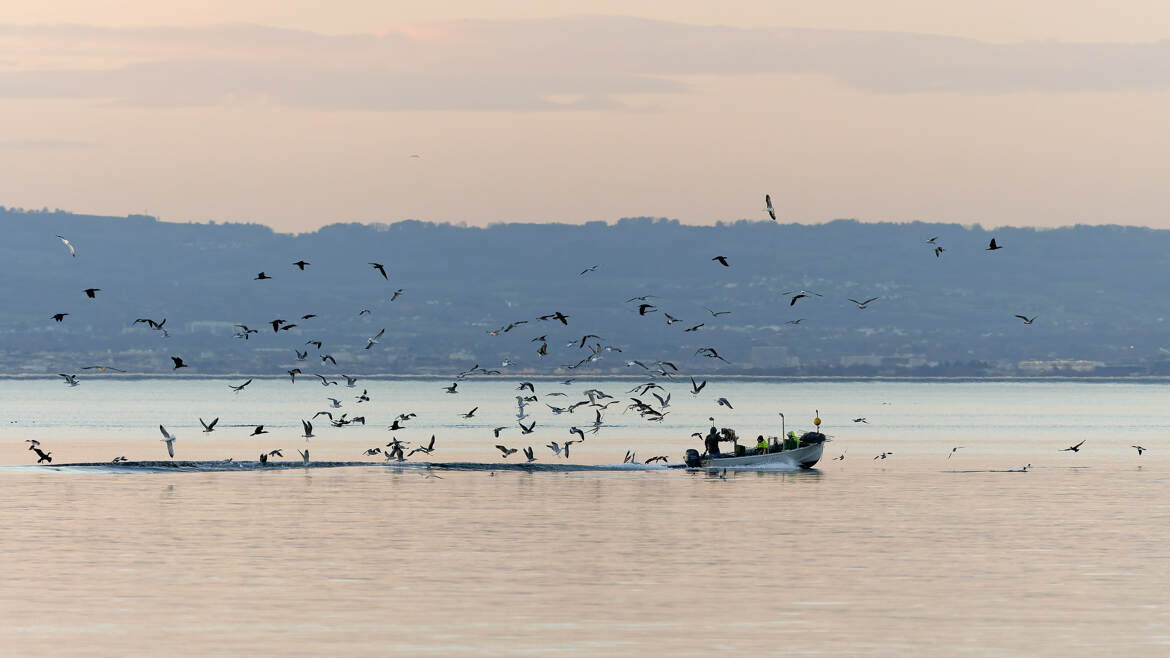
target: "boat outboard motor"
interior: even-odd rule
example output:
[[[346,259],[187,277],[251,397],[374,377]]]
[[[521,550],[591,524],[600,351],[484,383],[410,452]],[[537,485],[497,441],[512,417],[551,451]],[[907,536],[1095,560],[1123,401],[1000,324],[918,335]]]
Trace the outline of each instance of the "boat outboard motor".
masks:
[[[688,449],[686,452],[684,461],[687,467],[692,468],[696,468],[700,467],[701,463],[700,453],[695,449]]]

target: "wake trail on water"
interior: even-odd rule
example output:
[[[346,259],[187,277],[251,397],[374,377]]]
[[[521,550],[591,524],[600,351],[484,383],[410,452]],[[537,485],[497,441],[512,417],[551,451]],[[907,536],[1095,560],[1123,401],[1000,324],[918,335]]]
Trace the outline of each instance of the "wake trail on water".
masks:
[[[177,461],[131,461],[118,463],[100,462],[18,466],[13,468],[75,472],[136,473],[208,472],[250,472],[350,468],[354,467],[409,471],[519,471],[526,472],[641,471],[664,471],[684,467],[681,463],[671,466],[634,464],[586,465],[527,463],[491,463],[457,462],[443,463],[419,462],[312,461],[307,465],[301,462],[276,462],[270,461],[263,465],[257,461]]]
[[[205,473],[212,472],[250,472],[348,468],[378,468],[394,471],[447,471],[494,472],[499,471],[557,473],[588,472],[639,472],[683,470],[690,471],[751,471],[798,472],[803,469],[772,464],[754,467],[744,467],[701,469],[689,469],[681,462],[663,464],[634,464],[584,465],[541,463],[420,462],[313,461],[307,465],[300,462],[268,462],[262,465],[259,461],[222,461],[131,461],[114,464],[107,462],[71,463],[48,465],[26,465],[7,467],[22,470],[48,470],[60,472],[105,473],[162,473],[185,472]]]

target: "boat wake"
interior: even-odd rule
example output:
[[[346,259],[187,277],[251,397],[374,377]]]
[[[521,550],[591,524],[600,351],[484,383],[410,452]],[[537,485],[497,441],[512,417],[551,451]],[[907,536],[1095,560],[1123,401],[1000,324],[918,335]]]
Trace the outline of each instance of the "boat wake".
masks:
[[[255,461],[169,461],[146,461],[70,463],[46,465],[26,465],[3,467],[15,470],[99,473],[248,472],[351,468],[373,468],[394,471],[457,471],[559,473],[586,472],[645,472],[678,470],[697,471],[730,471],[801,472],[801,468],[777,464],[704,469],[689,469],[681,462],[662,464],[604,464],[600,465],[540,463],[418,462],[314,461],[307,465],[297,461],[270,461],[265,464]]]
[[[541,463],[417,462],[316,461],[307,464],[297,461],[270,461],[265,464],[255,461],[145,461],[70,463],[47,465],[27,465],[8,467],[21,470],[104,473],[244,472],[350,468],[372,468],[396,471],[509,471],[532,472],[581,472],[662,471],[685,468],[682,463],[663,465],[630,464],[586,465]]]

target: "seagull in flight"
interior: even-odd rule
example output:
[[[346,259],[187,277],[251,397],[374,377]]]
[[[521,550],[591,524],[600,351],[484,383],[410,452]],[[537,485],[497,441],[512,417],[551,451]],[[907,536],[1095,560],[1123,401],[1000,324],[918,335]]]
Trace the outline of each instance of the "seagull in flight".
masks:
[[[164,327],[167,320],[165,317],[161,322],[156,322],[150,319],[144,318],[140,318],[135,320],[132,324],[136,324],[140,322],[145,322],[152,330],[162,331],[164,335],[168,335]]]
[[[258,273],[258,275],[253,279],[256,280],[263,280],[272,279],[273,277],[266,275],[266,273],[262,271]]]
[[[234,392],[238,393],[248,386],[254,380],[249,379],[242,384],[237,386],[229,384],[229,388],[233,390]]]
[[[463,419],[469,419],[473,418],[475,414],[478,409],[478,406],[465,413],[460,414]]]
[[[693,376],[689,378],[691,379],[692,387],[691,393],[694,395],[698,395],[703,389],[707,385],[707,381],[705,379],[701,384],[697,383]]]
[[[1025,325],[1030,325],[1036,320],[1038,316],[1034,316],[1030,318],[1026,317],[1027,316],[1017,314],[1014,317],[1021,319]]]
[[[733,407],[729,401],[725,397],[721,397],[717,399],[717,405],[721,406],[725,406],[730,409],[733,409]]]
[[[516,327],[523,324],[526,324],[530,321],[526,320],[521,320],[519,321],[511,322],[502,329],[503,333],[507,333]]]
[[[562,312],[558,311],[553,314],[545,315],[538,318],[540,320],[559,320],[562,324],[567,326],[567,319],[571,316],[564,315]]]
[[[69,250],[72,257],[76,258],[76,252],[74,247],[67,238],[61,235],[56,235]]]
[[[209,433],[214,431],[215,426],[219,420],[218,416],[209,423],[205,421],[200,417],[199,420],[204,429],[203,430],[204,433]]]
[[[684,332],[694,332],[705,325],[705,323],[700,323],[684,330]]]
[[[310,263],[302,260],[300,260],[291,264],[295,265],[303,272],[306,266],[310,265]]]
[[[726,359],[718,354],[714,348],[708,347],[699,348],[696,352],[696,354],[700,354],[709,358],[713,358],[721,360],[725,362],[729,363]]]
[[[1138,445],[1131,445],[1131,447],[1136,449],[1139,455],[1140,456],[1141,456],[1143,452],[1148,449]]]
[[[177,440],[177,436],[173,435],[167,431],[165,427],[160,424],[159,429],[164,437],[161,441],[165,442],[169,457],[173,460],[174,456],[174,450],[173,443]]]
[[[798,291],[791,291],[782,294],[794,294],[790,301],[790,306],[794,306],[797,301],[802,298],[809,297],[810,295],[814,295],[818,297],[824,297],[821,294],[803,290]]]
[[[1077,444],[1064,449],[1058,451],[1066,451],[1079,452],[1080,447],[1084,444],[1086,440],[1083,440]]]
[[[717,317],[726,314],[730,314],[730,311],[715,311],[709,308],[704,306],[703,308],[709,312],[713,317]]]
[[[312,425],[309,421],[302,419],[303,432],[303,436],[306,440],[313,437]]]
[[[74,374],[57,373],[64,378],[64,383],[72,387],[79,386],[78,376]]]
[[[97,365],[93,366],[88,366],[80,368],[83,370],[95,369],[100,371],[109,370],[116,372],[127,372],[124,370],[120,369],[110,366]]]
[[[265,430],[263,425],[258,425],[249,436],[254,436],[266,433],[270,433]]]
[[[951,459],[958,450],[964,448],[964,446],[956,446],[958,447],[953,447],[947,458],[948,460]]]
[[[995,250],[1002,249],[1002,246],[998,245],[994,237],[990,241],[989,246],[984,250]]]
[[[864,417],[858,417],[860,418],[856,418],[852,419],[852,422],[859,423],[863,423],[868,424],[868,420]]]
[[[37,463],[47,462],[50,463],[52,462],[51,451],[46,452],[35,446],[31,446],[30,449],[34,451],[38,455],[38,459]]]
[[[421,452],[427,455],[429,455],[433,452],[434,448],[435,440],[435,436],[433,433],[428,445],[424,446],[420,445],[412,450],[407,456],[411,456],[417,452]]]
[[[776,221],[776,214],[771,199],[770,194],[766,194],[765,196],[766,208],[766,212],[770,215],[771,220]]]
[[[508,448],[505,446],[497,444],[495,447],[502,452],[503,456],[505,459],[512,454],[516,453],[519,450],[512,448]]]
[[[580,272],[578,276],[582,276],[587,273],[596,271],[598,267],[597,265],[593,265],[593,266],[588,267]]]
[[[729,267],[729,264],[727,260],[727,257],[723,256],[717,256],[711,259],[712,261],[716,261],[725,267]]]
[[[372,266],[376,270],[385,278],[383,279],[388,279],[388,276],[383,265],[379,263],[369,262],[368,264]]]
[[[860,301],[850,298],[847,300],[857,305],[858,309],[866,309],[867,305],[874,301],[881,298],[879,297],[874,297],[868,299],[864,301]]]
[[[180,368],[189,367],[188,365],[184,363],[183,358],[173,356],[169,358],[171,358],[174,364],[173,370],[176,370]]]
[[[103,290],[98,288],[88,288],[83,291],[87,297],[92,299],[96,298],[96,292]]]
[[[64,317],[69,315],[69,313],[57,313],[49,317],[59,323],[62,322]]]
[[[404,293],[404,289],[398,289],[393,292],[392,296],[389,301],[393,302]]]
[[[367,338],[368,342],[364,349],[369,350],[373,345],[378,343],[378,339],[379,339],[384,335],[385,329],[384,328],[371,338]]]

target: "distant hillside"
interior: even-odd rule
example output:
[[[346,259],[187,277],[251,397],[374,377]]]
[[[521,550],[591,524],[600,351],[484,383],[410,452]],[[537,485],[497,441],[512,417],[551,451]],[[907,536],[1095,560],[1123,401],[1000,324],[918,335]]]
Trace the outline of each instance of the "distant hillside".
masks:
[[[684,371],[795,374],[982,374],[1026,371],[1093,367],[1074,361],[1101,362],[1120,372],[1170,374],[1163,360],[1170,351],[1170,297],[1161,290],[1170,270],[1170,231],[1114,226],[987,230],[950,224],[833,222],[817,226],[743,221],[711,227],[685,226],[670,220],[631,217],[610,225],[509,224],[477,228],[409,221],[388,225],[335,224],[309,234],[282,234],[255,224],[172,224],[141,215],[122,218],[2,209],[0,253],[0,372],[58,372],[100,362],[139,372],[169,372],[171,355],[182,355],[193,373],[280,372],[297,365],[314,372],[451,374],[476,364],[498,368],[506,358],[516,363],[504,370],[552,374],[590,354],[572,343],[588,332],[623,352],[607,351],[577,372],[636,372],[625,360],[669,360]],[[309,361],[296,363],[294,351],[319,338],[339,364],[323,366],[311,346]],[[169,339],[132,320],[165,318]],[[260,330],[247,340],[232,338],[237,322]],[[625,299],[652,294],[647,316]],[[698,347],[714,347],[729,363],[694,355]],[[298,325],[276,335],[267,323],[279,317]],[[535,317],[559,311],[570,316],[569,326]],[[494,337],[487,332],[523,319],[529,322]],[[790,306],[792,289],[819,292]],[[79,253],[73,259],[55,234],[67,235]],[[386,336],[367,351],[366,339],[385,326]],[[538,357],[539,335],[548,335],[548,357]],[[925,240],[932,237],[946,250],[937,259]],[[863,310],[847,300],[881,297]],[[384,263],[390,280],[383,280],[370,263]],[[303,273],[290,264],[302,258],[311,263]],[[993,234],[1003,250],[984,250]],[[1027,326],[1013,315],[1039,316]],[[49,318],[58,312],[70,313],[60,324]],[[81,290],[101,288],[92,301]],[[730,268],[711,260],[726,255]],[[680,320],[668,327],[665,312]],[[705,308],[731,313],[713,317]],[[253,280],[263,270],[272,280]]]

